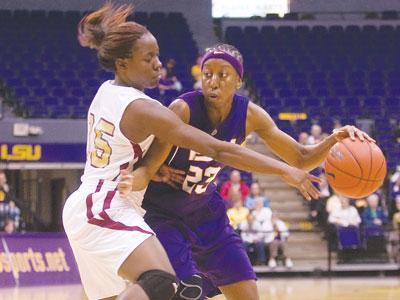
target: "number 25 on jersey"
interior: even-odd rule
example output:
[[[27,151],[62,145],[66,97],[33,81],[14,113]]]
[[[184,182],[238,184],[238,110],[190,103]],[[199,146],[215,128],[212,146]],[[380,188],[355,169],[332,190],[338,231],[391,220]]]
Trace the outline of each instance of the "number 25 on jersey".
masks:
[[[107,140],[107,136],[111,138],[114,134],[115,129],[115,125],[102,118],[99,119],[95,125],[95,116],[91,113],[88,118],[89,134],[88,152],[87,154],[92,166],[96,168],[103,168],[107,166],[110,162],[110,157],[112,152],[112,148]]]

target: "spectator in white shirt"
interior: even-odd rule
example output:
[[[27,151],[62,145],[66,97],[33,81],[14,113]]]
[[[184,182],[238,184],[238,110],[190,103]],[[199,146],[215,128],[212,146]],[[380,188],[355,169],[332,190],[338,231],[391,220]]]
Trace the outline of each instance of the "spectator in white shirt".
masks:
[[[285,259],[285,265],[288,269],[293,267],[293,263],[289,257],[285,257],[285,248],[286,242],[289,236],[289,232],[287,227],[285,223],[281,220],[274,214],[272,214],[271,218],[264,228],[267,232],[265,239],[265,242],[269,245],[270,257],[268,264],[269,268],[275,268],[277,265],[276,257],[277,258],[280,249]]]
[[[356,208],[350,205],[349,200],[348,198],[341,196],[339,196],[341,203],[341,208],[334,210],[330,215],[328,221],[333,224],[344,227],[353,226],[358,227],[361,222],[361,219],[358,212]]]

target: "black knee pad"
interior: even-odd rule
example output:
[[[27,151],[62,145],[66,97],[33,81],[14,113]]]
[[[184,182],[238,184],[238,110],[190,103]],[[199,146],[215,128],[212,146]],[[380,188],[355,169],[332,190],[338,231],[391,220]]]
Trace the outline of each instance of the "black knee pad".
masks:
[[[180,281],[177,292],[176,293],[172,300],[200,300],[205,298],[203,296],[202,298],[203,288],[203,281],[201,276],[196,274],[190,277]]]
[[[177,277],[165,271],[159,270],[150,270],[141,274],[138,279],[137,284],[141,286],[146,293],[150,300],[170,300],[174,295],[177,289],[178,283]]]

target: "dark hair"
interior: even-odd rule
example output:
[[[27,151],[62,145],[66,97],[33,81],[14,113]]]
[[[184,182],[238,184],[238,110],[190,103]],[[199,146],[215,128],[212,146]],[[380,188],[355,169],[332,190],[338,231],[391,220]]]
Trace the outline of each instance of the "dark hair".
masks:
[[[87,15],[81,20],[78,26],[78,40],[83,47],[88,47],[97,49],[99,62],[102,67],[109,70],[115,71],[115,61],[119,58],[129,58],[132,54],[132,50],[136,41],[149,31],[143,26],[135,22],[126,22],[126,18],[133,12],[133,5],[128,5],[114,6],[109,0],[102,8]]]
[[[206,52],[213,51],[217,50],[225,52],[236,58],[239,62],[243,65],[244,62],[243,57],[239,50],[234,46],[229,44],[219,43],[218,43],[209,48],[206,49]]]

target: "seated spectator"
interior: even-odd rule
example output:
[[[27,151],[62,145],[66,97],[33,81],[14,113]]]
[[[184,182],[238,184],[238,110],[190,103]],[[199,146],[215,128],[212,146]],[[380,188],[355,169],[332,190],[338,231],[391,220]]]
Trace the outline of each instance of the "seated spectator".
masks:
[[[274,214],[272,214],[270,222],[266,223],[264,228],[267,231],[265,241],[269,246],[270,256],[268,264],[269,268],[275,268],[277,265],[277,260],[279,252],[280,251],[284,258],[284,263],[287,268],[292,268],[293,264],[292,260],[288,257],[285,256],[285,252],[286,242],[289,236],[289,232],[287,227],[285,223],[281,220]]]
[[[249,209],[245,207],[244,208],[242,197],[239,191],[231,190],[230,194],[230,198],[232,203],[232,207],[227,210],[227,214],[231,224],[235,230],[239,229],[239,225],[243,222],[247,222],[247,218],[249,214]]]
[[[164,94],[166,90],[175,90],[179,93],[182,89],[182,85],[179,81],[176,76],[173,76],[169,78],[167,76],[167,71],[165,68],[161,68],[161,77],[159,82],[159,86],[160,94],[162,95]]]
[[[330,192],[328,183],[326,177],[324,173],[321,173],[319,177],[321,180],[318,187],[320,192],[320,198],[316,200],[317,199],[312,199],[310,202],[310,218],[311,222],[315,223],[316,222],[319,226],[323,226],[322,227],[326,225],[327,215],[326,209],[327,201],[328,200],[330,196]]]
[[[400,232],[400,195],[398,195],[395,200],[395,214],[394,212],[392,220],[393,228],[396,230]]]
[[[169,79],[175,76],[176,76],[175,68],[176,64],[176,60],[172,58],[169,58],[166,63],[165,66],[165,68],[167,72],[166,77]]]
[[[312,133],[311,134],[308,139],[307,142],[308,145],[313,145],[318,143],[322,141],[322,130],[320,126],[316,124],[312,125],[310,133]]]
[[[338,246],[342,249],[353,248],[351,249],[359,248],[361,244],[359,226],[361,222],[361,219],[356,208],[350,205],[348,198],[339,195],[341,207],[337,209],[332,211],[328,219],[329,223],[335,227],[331,228],[330,241],[334,246],[338,241]]]
[[[230,175],[230,180],[225,182],[221,187],[221,192],[220,192],[223,199],[228,200],[229,200],[229,194],[230,190],[232,190],[241,194],[242,199],[246,199],[249,194],[249,188],[246,183],[242,182],[241,179],[241,175],[239,171],[237,170],[233,170]]]
[[[343,227],[353,226],[357,227],[361,224],[361,219],[356,208],[350,205],[349,199],[343,196],[339,196],[341,205],[341,207],[337,209],[332,211],[332,212],[329,216],[329,222],[332,224]]]
[[[343,126],[340,120],[336,119],[332,122],[334,123],[333,126],[333,130],[336,129],[340,129],[342,126],[343,128]]]
[[[196,60],[196,64],[194,64],[191,68],[191,74],[193,78],[194,82],[193,88],[196,89],[201,89],[201,66],[202,56],[198,56]]]
[[[391,192],[390,190],[391,198],[394,199],[395,199],[397,195],[400,195],[400,172],[398,171],[392,175],[390,180],[391,182]]]
[[[10,234],[16,232],[16,228],[14,220],[10,219],[6,219],[5,222],[5,224],[3,230],[4,232]]]
[[[327,200],[326,207],[326,211],[329,217],[332,212],[336,210],[341,208],[342,205],[341,204],[340,196],[334,191],[332,196],[330,196]]]
[[[395,200],[395,212],[392,220],[393,230],[390,234],[390,251],[391,255],[395,261],[395,262],[399,263],[400,261],[400,195],[398,195]]]
[[[249,213],[247,218],[247,222],[243,222],[239,224],[238,228],[240,231],[240,235],[242,239],[247,252],[249,253],[253,248],[256,255],[256,260],[254,264],[259,265],[266,265],[266,244],[264,240],[264,233],[260,231],[260,223],[256,222],[253,214]]]
[[[249,209],[251,210],[254,209],[255,200],[259,198],[262,202],[264,207],[269,207],[269,200],[265,195],[261,193],[261,190],[259,185],[257,182],[253,182],[251,185],[250,190],[250,195],[246,198],[245,202],[245,206]]]
[[[302,132],[299,134],[298,141],[301,145],[306,145],[308,144],[309,134],[306,132]]]
[[[19,227],[20,219],[20,213],[21,215],[20,209],[16,206],[14,201],[10,201],[8,204],[4,204],[0,205],[0,228],[4,227],[5,225],[6,220],[8,219],[13,221],[15,227],[17,228]]]
[[[14,199],[14,196],[12,191],[10,187],[7,182],[7,178],[5,172],[2,170],[0,170],[0,205],[9,203],[10,201]]]
[[[382,207],[377,206],[379,205],[379,196],[376,194],[372,194],[367,197],[368,207],[364,209],[362,216],[362,218],[363,224],[366,229],[369,228],[382,228],[383,225],[387,223],[387,217],[385,213],[382,208]]]

